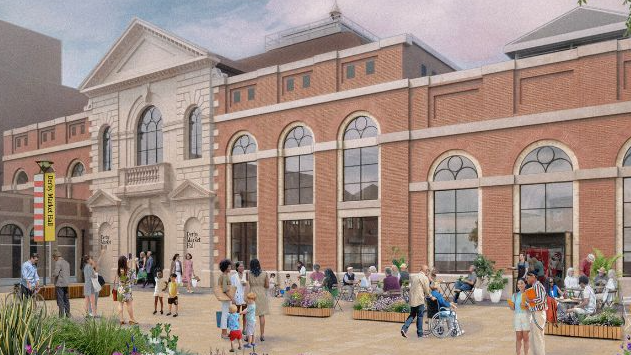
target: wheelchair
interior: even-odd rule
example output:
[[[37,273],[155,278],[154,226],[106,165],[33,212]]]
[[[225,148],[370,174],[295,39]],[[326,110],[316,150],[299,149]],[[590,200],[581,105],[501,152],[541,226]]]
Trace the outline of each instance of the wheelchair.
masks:
[[[438,338],[444,338],[448,336],[455,337],[462,334],[462,330],[459,324],[456,312],[450,308],[440,307],[437,300],[433,300],[430,298],[426,298],[427,310],[427,329],[424,334],[428,335],[431,334]]]

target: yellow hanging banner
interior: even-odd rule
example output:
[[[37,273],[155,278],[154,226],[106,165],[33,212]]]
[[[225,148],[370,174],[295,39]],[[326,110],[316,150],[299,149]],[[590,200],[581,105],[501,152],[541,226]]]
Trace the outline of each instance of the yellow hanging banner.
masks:
[[[44,176],[44,236],[46,242],[54,242],[56,234],[55,233],[55,209],[56,205],[55,200],[55,177],[54,173],[45,173]]]

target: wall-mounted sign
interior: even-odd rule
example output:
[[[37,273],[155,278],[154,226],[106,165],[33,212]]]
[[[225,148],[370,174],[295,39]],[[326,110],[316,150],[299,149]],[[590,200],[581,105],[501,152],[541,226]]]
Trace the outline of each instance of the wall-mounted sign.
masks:
[[[44,233],[45,241],[50,242],[54,242],[56,237],[55,230],[55,173],[45,173],[44,176]]]
[[[103,246],[107,245],[111,245],[111,241],[110,236],[106,235],[100,235],[100,244]]]
[[[201,242],[201,238],[199,236],[197,232],[185,232],[186,239],[187,249],[194,249],[196,243],[200,243]]]

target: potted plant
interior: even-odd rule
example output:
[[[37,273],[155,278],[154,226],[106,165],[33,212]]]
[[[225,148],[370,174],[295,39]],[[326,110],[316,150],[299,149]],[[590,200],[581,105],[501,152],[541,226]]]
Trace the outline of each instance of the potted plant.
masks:
[[[503,268],[495,272],[491,278],[488,284],[487,288],[490,295],[491,302],[495,303],[499,302],[501,298],[502,292],[508,283],[508,279],[503,278]]]
[[[476,274],[478,279],[478,283],[476,283],[476,288],[474,289],[473,296],[475,301],[479,302],[483,300],[484,291],[490,278],[494,273],[494,267],[495,261],[491,260],[487,258],[482,254],[478,254],[476,258],[473,263],[476,269]]]

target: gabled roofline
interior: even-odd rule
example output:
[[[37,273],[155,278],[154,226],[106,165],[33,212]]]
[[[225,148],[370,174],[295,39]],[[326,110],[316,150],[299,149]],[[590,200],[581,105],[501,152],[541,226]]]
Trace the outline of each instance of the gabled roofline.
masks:
[[[134,27],[139,26],[164,36],[203,57],[209,57],[213,62],[217,63],[221,61],[219,56],[218,56],[204,48],[186,40],[170,32],[160,28],[146,21],[136,17],[134,17],[123,33],[118,38],[105,55],[93,69],[89,73],[85,79],[80,84],[78,89],[81,91],[85,90],[87,85],[94,76],[104,65],[120,45],[126,36],[132,31]]]

